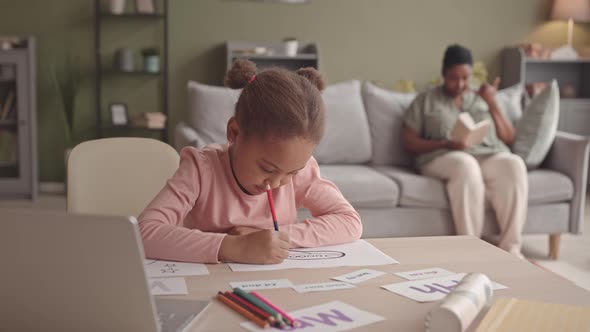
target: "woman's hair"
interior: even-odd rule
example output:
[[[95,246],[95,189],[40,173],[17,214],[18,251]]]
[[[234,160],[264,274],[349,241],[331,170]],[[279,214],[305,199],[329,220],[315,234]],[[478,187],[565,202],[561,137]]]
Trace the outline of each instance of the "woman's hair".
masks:
[[[302,68],[295,72],[280,68],[270,68],[257,73],[256,65],[248,60],[240,59],[235,61],[225,77],[225,85],[234,89],[243,89],[236,105],[235,118],[240,128],[247,137],[256,136],[264,138],[280,139],[295,137],[301,137],[319,143],[324,131],[325,108],[320,92],[324,87],[324,82],[320,73],[315,68]]]
[[[444,54],[443,61],[443,66],[442,71],[444,75],[446,70],[455,65],[461,65],[465,64],[469,65],[473,65],[473,60],[472,55],[470,50],[458,44],[455,44],[448,46]]]

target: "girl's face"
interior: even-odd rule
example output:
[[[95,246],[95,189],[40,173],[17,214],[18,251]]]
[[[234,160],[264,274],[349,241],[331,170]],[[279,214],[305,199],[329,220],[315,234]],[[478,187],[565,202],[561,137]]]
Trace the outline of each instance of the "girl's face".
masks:
[[[230,143],[230,157],[233,174],[241,188],[246,193],[252,195],[258,195],[265,192],[267,182],[272,189],[287,184],[298,171],[305,167],[312,154],[316,144],[308,139],[297,137],[282,139],[264,139],[254,136],[245,138],[241,133],[236,121],[232,117],[228,124],[228,139]]]

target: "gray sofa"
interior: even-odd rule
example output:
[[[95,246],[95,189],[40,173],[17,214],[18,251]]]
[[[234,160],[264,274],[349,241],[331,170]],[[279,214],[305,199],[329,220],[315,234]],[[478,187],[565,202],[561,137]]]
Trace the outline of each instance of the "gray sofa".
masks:
[[[323,94],[327,110],[327,124],[325,136],[313,155],[320,165],[322,176],[334,182],[361,215],[364,227],[363,238],[384,237],[450,235],[455,233],[444,182],[417,174],[412,166],[413,162],[402,146],[401,136],[403,112],[414,98],[414,94],[403,94],[381,89],[367,82],[349,81],[327,87]],[[557,259],[558,253],[559,233],[578,233],[582,231],[588,162],[589,140],[585,137],[559,132],[546,159],[540,168],[529,171],[529,208],[524,234],[552,234],[550,255]],[[225,142],[225,125],[233,110],[239,91],[188,82],[189,108],[187,121],[179,123],[176,128],[175,143],[178,150],[188,145],[201,147],[212,142]],[[507,89],[498,93],[498,99],[507,110],[509,117],[517,119],[520,110],[510,109],[518,106],[521,96],[518,91]],[[483,233],[493,237],[499,230],[495,222],[493,211],[488,209]]]

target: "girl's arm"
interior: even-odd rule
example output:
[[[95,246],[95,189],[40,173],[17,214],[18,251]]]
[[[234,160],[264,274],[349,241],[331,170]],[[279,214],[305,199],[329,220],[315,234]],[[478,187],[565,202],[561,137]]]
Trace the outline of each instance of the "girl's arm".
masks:
[[[186,148],[182,150],[179,168],[172,177],[138,217],[139,223],[139,228],[144,245],[145,254],[148,258],[205,263],[218,263],[218,252],[225,234],[202,232],[196,229],[190,229],[183,227],[183,220],[192,209],[200,193],[202,177],[200,168],[206,168],[207,158],[194,148]]]
[[[346,243],[359,239],[362,233],[362,223],[359,215],[333,183],[320,177],[319,167],[315,159],[311,157],[306,167],[293,177],[293,182],[297,206],[306,207],[314,217],[295,224],[281,226],[281,231],[288,232],[290,239],[290,247],[313,247]]]

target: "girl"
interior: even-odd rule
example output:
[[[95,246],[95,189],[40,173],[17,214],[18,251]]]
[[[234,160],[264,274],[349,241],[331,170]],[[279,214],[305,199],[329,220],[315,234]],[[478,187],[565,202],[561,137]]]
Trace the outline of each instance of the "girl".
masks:
[[[139,226],[147,258],[206,263],[216,263],[220,261],[265,264],[279,263],[288,256],[288,249],[295,247],[313,247],[351,242],[360,238],[362,231],[360,217],[334,184],[321,178],[318,165],[311,155],[322,136],[324,127],[324,106],[320,91],[324,86],[321,76],[315,69],[307,68],[293,72],[277,68],[268,69],[256,75],[256,66],[248,60],[237,60],[226,75],[225,85],[235,89],[243,88],[236,106],[235,115],[227,122],[227,145],[211,145],[201,149],[187,147],[182,150],[179,168],[166,185],[139,216]],[[280,231],[274,231],[268,200],[264,192],[268,184],[272,189]],[[306,207],[314,217],[298,223],[296,210],[300,207]]]

